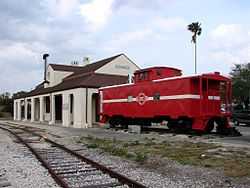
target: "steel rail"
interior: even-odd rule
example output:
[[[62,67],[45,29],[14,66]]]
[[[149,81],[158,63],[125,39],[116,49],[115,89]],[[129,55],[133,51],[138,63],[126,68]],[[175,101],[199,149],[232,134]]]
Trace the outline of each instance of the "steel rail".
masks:
[[[42,164],[49,172],[54,180],[58,183],[57,184],[64,188],[70,188],[66,183],[65,181],[55,174],[53,170],[51,170],[50,166],[45,162],[47,161],[44,161],[40,155],[23,139],[17,134],[10,130],[1,126],[0,127],[0,128],[6,131],[7,131],[13,135],[24,145],[31,151]],[[12,126],[8,125],[6,126],[10,126],[10,127]],[[18,129],[20,129],[19,127]],[[40,137],[42,137],[41,135]]]
[[[34,132],[33,131],[23,127],[20,127],[12,126],[8,124],[3,124],[5,125],[14,128],[20,129],[24,131],[28,132],[33,135],[36,136],[43,138],[44,140],[45,141],[61,149],[70,154],[87,163],[106,174],[107,174],[111,177],[117,179],[120,183],[125,184],[132,188],[145,188],[147,187],[117,172],[113,171],[113,170],[102,165],[86,157],[85,157],[78,153],[68,148],[45,137],[44,136]],[[10,130],[1,126],[0,127],[0,128],[9,132],[15,136],[22,143],[29,148],[29,149],[43,165],[49,172],[58,184],[64,188],[69,188],[69,187],[65,181],[60,177],[51,169],[49,164],[44,160],[42,158],[38,152],[37,152],[26,142],[21,137]]]

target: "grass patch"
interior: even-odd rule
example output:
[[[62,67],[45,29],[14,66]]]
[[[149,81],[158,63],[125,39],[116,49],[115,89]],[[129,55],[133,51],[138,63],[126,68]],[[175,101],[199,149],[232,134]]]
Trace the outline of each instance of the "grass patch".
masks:
[[[120,141],[115,138],[107,139],[102,139],[93,137],[89,135],[89,136],[80,138],[79,142],[86,143],[88,148],[98,148],[112,155],[118,156],[127,159],[132,160],[141,164],[145,164],[147,163],[147,167],[151,167],[148,164],[150,164],[149,156],[152,157],[164,159],[170,159],[176,161],[181,164],[186,165],[198,166],[208,168],[218,169],[223,170],[225,175],[232,177],[241,177],[246,176],[250,177],[250,159],[248,155],[243,151],[233,151],[225,150],[227,151],[220,150],[219,146],[214,144],[204,143],[196,143],[180,141],[171,142],[167,141],[164,141],[158,144],[155,139],[147,138],[143,141],[132,141],[130,142]],[[161,163],[157,164],[159,165],[152,164],[151,168],[161,167]]]
[[[148,157],[147,153],[140,151],[135,153],[136,155],[134,159],[135,161],[140,163],[144,163]]]

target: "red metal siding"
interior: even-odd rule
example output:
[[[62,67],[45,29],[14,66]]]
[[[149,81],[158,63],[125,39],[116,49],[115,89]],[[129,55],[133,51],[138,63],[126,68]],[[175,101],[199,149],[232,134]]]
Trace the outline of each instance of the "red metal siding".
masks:
[[[180,77],[178,76],[169,78],[169,77],[158,80],[147,80],[149,79],[141,80],[133,84],[126,84],[122,86],[113,86],[104,88],[100,88],[101,96],[101,102],[100,114],[105,118],[104,122],[108,120],[109,117],[120,116],[127,118],[150,118],[150,119],[162,117],[174,119],[177,119],[185,117],[190,118],[193,120],[192,128],[198,130],[204,130],[210,118],[219,117],[229,117],[231,112],[227,110],[230,108],[231,86],[231,80],[216,73],[214,74],[206,74],[188,77]],[[225,98],[224,102],[226,111],[221,111],[221,102],[222,102],[220,90],[221,82],[223,82],[225,86]],[[151,76],[156,68],[151,69],[153,70],[147,69]],[[162,69],[165,71],[170,71],[166,69]]]
[[[192,117],[198,114],[200,108],[192,108],[193,105],[199,107],[199,99],[197,98],[191,99],[187,97],[194,97],[198,95],[191,91],[190,79],[187,78],[185,79],[172,80],[160,82],[145,82],[140,84],[136,84],[129,86],[120,87],[105,89],[103,91],[103,100],[108,102],[103,104],[103,111],[106,113],[104,114],[109,116],[120,115],[126,117],[144,117],[167,116],[174,118],[181,116],[185,116]],[[144,104],[139,104],[137,100],[140,93],[145,94],[146,100]],[[160,100],[154,100],[153,98],[156,94],[160,94]],[[133,102],[127,102],[128,96],[129,96],[133,97]],[[110,102],[106,100],[119,100],[116,102]]]

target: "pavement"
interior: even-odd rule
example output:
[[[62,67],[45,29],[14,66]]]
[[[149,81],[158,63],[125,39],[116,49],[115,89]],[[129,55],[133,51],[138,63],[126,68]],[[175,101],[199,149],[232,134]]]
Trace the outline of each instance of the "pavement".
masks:
[[[227,137],[219,138],[215,139],[215,141],[220,142],[227,144],[239,145],[246,146],[250,147],[250,126],[246,127],[248,126],[237,126],[236,129],[239,130],[242,135],[243,136],[237,137]]]

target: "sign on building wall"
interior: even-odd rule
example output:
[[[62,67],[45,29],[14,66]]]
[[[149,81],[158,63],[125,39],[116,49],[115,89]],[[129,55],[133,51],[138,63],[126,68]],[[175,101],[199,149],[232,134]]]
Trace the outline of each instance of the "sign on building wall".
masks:
[[[115,68],[119,69],[123,69],[128,70],[131,68],[127,65],[115,65]]]

